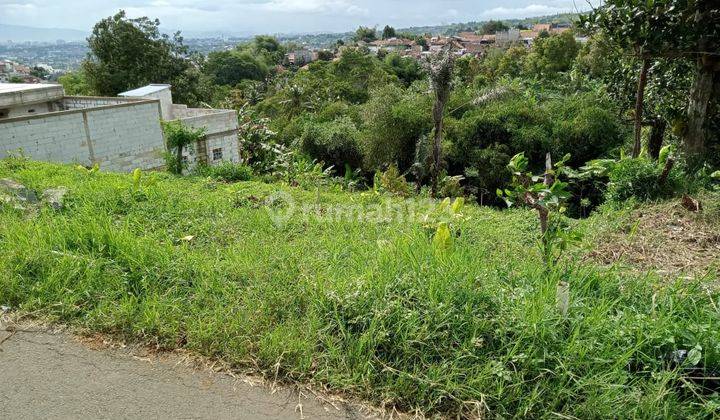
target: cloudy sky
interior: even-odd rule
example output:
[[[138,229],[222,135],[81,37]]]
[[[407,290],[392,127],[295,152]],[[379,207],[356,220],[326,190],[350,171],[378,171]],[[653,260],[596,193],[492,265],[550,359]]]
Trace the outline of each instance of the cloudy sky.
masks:
[[[167,30],[200,31],[224,31],[251,33],[341,32],[347,31],[359,25],[380,26],[388,24],[398,27],[417,26],[478,20],[535,16],[574,11],[578,8],[586,9],[586,0],[485,0],[230,0],[0,0],[0,23],[51,28],[65,28],[89,30],[96,21],[112,14],[119,9],[125,9],[131,17],[143,16],[158,17]]]

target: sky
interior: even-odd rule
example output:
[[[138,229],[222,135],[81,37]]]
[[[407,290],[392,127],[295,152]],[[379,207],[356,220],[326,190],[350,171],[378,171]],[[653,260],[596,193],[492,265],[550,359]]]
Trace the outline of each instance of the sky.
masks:
[[[124,8],[130,17],[146,16],[160,19],[163,29],[196,32],[207,32],[227,31],[237,33],[292,33],[347,32],[360,25],[384,27],[387,23],[397,28],[494,19],[539,16],[587,9],[587,0],[359,0],[0,0],[0,23],[49,28],[65,28],[89,31],[95,22]]]

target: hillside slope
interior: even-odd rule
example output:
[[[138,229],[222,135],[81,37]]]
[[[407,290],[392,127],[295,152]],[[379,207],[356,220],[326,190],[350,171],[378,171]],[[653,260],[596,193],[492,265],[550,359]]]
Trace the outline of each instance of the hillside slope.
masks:
[[[0,23],[0,42],[10,40],[14,42],[54,42],[58,40],[71,41],[78,41],[85,40],[89,34],[88,32],[72,29],[50,28],[41,28],[25,26],[4,24]]]
[[[657,276],[614,270],[578,260],[556,275],[547,275],[534,247],[537,227],[532,211],[500,211],[467,205],[462,217],[450,221],[456,236],[450,249],[435,248],[427,225],[436,223],[432,203],[391,198],[368,192],[312,191],[253,182],[226,184],[199,178],[179,179],[164,173],[129,175],[94,173],[67,166],[12,160],[0,161],[0,178],[15,181],[28,188],[21,193],[5,192],[0,205],[0,303],[16,311],[168,350],[182,348],[281,380],[300,381],[399,410],[445,416],[501,416],[652,417],[711,416],[718,408],[717,383],[712,382],[720,367],[720,317],[717,291],[706,291],[702,281],[666,281]],[[570,283],[570,305],[566,318],[556,308],[556,284],[560,279]],[[20,200],[59,187],[68,188],[62,206],[51,207],[42,199]],[[613,215],[601,215],[579,223],[588,236],[611,224]]]

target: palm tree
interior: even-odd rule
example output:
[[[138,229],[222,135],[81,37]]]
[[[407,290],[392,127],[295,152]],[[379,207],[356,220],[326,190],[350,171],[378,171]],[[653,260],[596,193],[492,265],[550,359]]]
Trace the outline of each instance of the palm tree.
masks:
[[[451,44],[448,44],[440,51],[436,55],[432,57],[428,66],[428,72],[435,99],[433,108],[434,132],[432,147],[432,160],[430,169],[431,179],[431,193],[433,197],[437,197],[441,160],[441,151],[444,110],[449,98],[452,87],[452,77],[454,62],[454,56],[451,51]]]

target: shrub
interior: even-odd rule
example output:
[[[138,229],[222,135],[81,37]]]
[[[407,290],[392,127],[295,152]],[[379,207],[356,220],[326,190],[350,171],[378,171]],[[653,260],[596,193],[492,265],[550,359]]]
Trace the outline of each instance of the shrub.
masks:
[[[228,182],[248,181],[253,178],[253,173],[252,168],[244,164],[241,164],[229,162],[224,162],[218,165],[212,166],[204,164],[200,165],[195,169],[195,173],[199,175],[213,178]]]
[[[167,168],[171,172],[180,175],[182,174],[184,164],[182,158],[184,148],[192,146],[205,137],[205,128],[195,128],[185,125],[180,120],[162,122],[163,133],[166,140],[168,151],[174,151],[174,157],[169,154],[165,155]]]
[[[362,160],[362,156],[358,142],[359,133],[355,125],[349,117],[344,116],[330,122],[322,123],[308,123],[305,128],[300,140],[302,152],[315,159],[322,161],[327,165],[333,165],[336,171],[344,170],[346,163],[352,167],[360,167]]]
[[[203,69],[205,73],[213,79],[216,84],[233,86],[246,79],[257,80],[263,80],[268,73],[268,67],[263,60],[259,59],[251,53],[232,50],[234,51],[215,51],[210,53]]]
[[[609,183],[606,196],[609,201],[620,203],[633,198],[642,201],[647,201],[671,197],[683,189],[683,182],[681,172],[676,169],[671,170],[667,179],[664,183],[658,182],[664,168],[645,158],[637,159],[622,159],[613,166],[609,173]]]
[[[572,100],[567,103],[557,104],[551,108],[549,117],[556,122],[553,131],[553,139],[549,151],[556,155],[560,156],[570,153],[572,156],[571,165],[578,165],[599,157],[622,144],[625,139],[623,129],[616,118],[608,109],[603,109],[601,104],[597,104],[584,100]]]
[[[411,195],[412,191],[411,185],[406,181],[405,176],[401,174],[396,165],[391,165],[385,172],[375,174],[375,191],[382,191],[401,196],[406,197]]]
[[[414,160],[416,143],[420,137],[431,130],[430,103],[427,98],[419,95],[404,93],[400,87],[389,85],[381,89],[374,90],[369,101],[362,108],[362,116],[364,123],[362,135],[362,143],[365,168],[370,171],[378,170],[390,164],[397,164],[401,172],[409,169]]]
[[[270,119],[261,117],[244,107],[239,110],[238,120],[240,124],[238,138],[241,154],[241,160],[251,166],[255,173],[262,174],[272,171],[274,165],[279,156],[286,151],[283,145],[275,143],[275,133],[269,129]]]
[[[509,147],[504,145],[494,144],[489,147],[477,150],[473,152],[471,164],[465,168],[464,174],[467,179],[467,188],[469,192],[476,195],[480,200],[482,204],[494,204],[499,205],[503,203],[496,197],[495,192],[498,188],[504,187],[510,180],[510,174],[506,168],[511,156]]]
[[[444,175],[441,179],[439,185],[440,190],[439,197],[455,198],[464,196],[464,190],[461,184],[465,177],[461,175],[451,176]]]
[[[509,180],[505,166],[510,157],[521,152],[536,165],[544,160],[545,154],[549,152],[554,156],[571,155],[570,165],[579,166],[588,161],[605,156],[622,144],[626,136],[625,129],[614,116],[612,107],[601,98],[588,95],[571,95],[554,98],[541,102],[523,95],[496,99],[463,113],[460,119],[447,119],[446,129],[448,141],[446,155],[449,174],[462,174],[467,178],[466,191],[482,198],[485,194],[506,186]],[[501,204],[496,198],[491,197],[491,203]],[[543,170],[531,164],[531,170]]]

